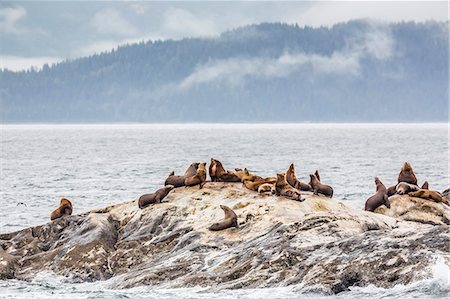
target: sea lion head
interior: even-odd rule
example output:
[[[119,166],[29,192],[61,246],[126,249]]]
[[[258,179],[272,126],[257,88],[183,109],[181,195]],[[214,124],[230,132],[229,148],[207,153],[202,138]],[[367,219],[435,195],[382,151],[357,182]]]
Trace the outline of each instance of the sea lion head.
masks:
[[[285,179],[285,175],[281,173],[277,173],[277,181],[284,181]]]
[[[404,171],[408,171],[406,172],[412,171],[412,167],[409,163],[405,161],[403,165],[401,170]]]
[[[60,201],[60,206],[67,206],[72,207],[72,203],[66,198],[61,198]]]
[[[169,191],[174,189],[176,187],[172,185],[166,185],[165,188],[169,190]]]
[[[313,182],[317,181],[317,178],[315,174],[311,174],[309,175],[310,177],[311,182]]]
[[[293,172],[295,171],[294,165],[292,162],[289,167],[288,171]]]

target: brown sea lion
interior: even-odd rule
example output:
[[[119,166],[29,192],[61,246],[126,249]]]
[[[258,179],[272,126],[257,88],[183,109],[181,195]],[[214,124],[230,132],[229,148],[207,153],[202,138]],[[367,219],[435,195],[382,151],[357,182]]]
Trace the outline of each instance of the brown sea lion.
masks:
[[[69,200],[65,198],[61,198],[60,202],[60,206],[51,213],[50,218],[52,220],[62,217],[66,215],[71,215],[73,210],[72,204]]]
[[[246,169],[248,168],[244,168],[241,178],[241,182],[248,181],[258,181],[263,179],[263,178],[257,175],[252,174]]]
[[[365,204],[365,210],[373,212],[376,208],[384,204],[387,208],[390,208],[390,203],[387,194],[387,190],[383,183],[380,181],[378,177],[375,177],[376,190],[375,194],[368,198]]]
[[[443,203],[449,206],[450,206],[450,204],[449,200],[438,193],[439,192],[424,189],[420,189],[420,190],[413,192],[409,193],[409,196],[422,198],[425,199],[429,199],[439,203]]]
[[[161,203],[162,200],[168,195],[171,190],[175,188],[173,185],[166,185],[165,187],[161,188],[154,192],[149,194],[145,194],[140,197],[138,201],[138,207],[142,209],[150,205],[150,204]]]
[[[258,191],[258,189],[261,185],[266,184],[273,184],[277,181],[276,180],[275,178],[264,178],[266,179],[261,179],[256,181],[246,180],[245,179],[243,183],[246,188],[253,191]]]
[[[400,182],[396,187],[396,193],[400,195],[409,194],[407,193],[413,192],[419,190],[419,187],[416,185],[411,184],[404,182]]]
[[[171,172],[168,177],[165,181],[164,185],[166,186],[168,185],[172,185],[175,187],[180,187],[185,185],[185,179],[188,177],[194,176],[196,173],[200,163],[196,162],[197,163],[192,163],[187,169],[184,174],[185,175],[180,176],[178,175],[174,175],[174,171]]]
[[[318,170],[316,170],[314,174],[315,174],[315,175],[319,181],[321,180],[320,177]]]
[[[238,228],[237,217],[237,216],[233,210],[226,206],[220,204],[220,208],[224,211],[225,215],[224,219],[222,221],[215,223],[211,226],[210,225],[209,230],[214,231],[218,231],[226,229],[232,227]]]
[[[327,185],[321,183],[315,174],[310,174],[310,184],[315,195],[322,194],[328,197],[332,198],[333,194],[333,189],[331,186]]]
[[[294,165],[295,164],[291,163],[286,173],[286,180],[289,184],[290,185],[295,188],[302,191],[309,191],[311,190],[311,186],[309,184],[305,183],[302,182],[297,179],[295,173]]]
[[[290,185],[286,180],[286,178],[285,174],[277,174],[277,179],[275,185],[275,194],[281,196],[285,196],[291,199],[299,201],[304,201],[305,199],[301,197],[300,191]]]
[[[398,176],[398,183],[403,182],[410,183],[408,184],[418,185],[417,183],[417,179],[415,175],[411,165],[407,162],[404,162],[404,163],[400,172]]]
[[[259,192],[257,193],[274,193],[274,184],[269,183],[265,183],[259,186],[257,191]]]
[[[428,190],[429,189],[429,185],[428,181],[425,181],[420,189],[427,189]]]
[[[239,176],[235,173],[231,171],[225,170],[221,162],[217,160],[211,158],[210,168],[209,166],[210,176],[212,181],[223,182],[241,182],[241,180]]]
[[[199,165],[197,171],[195,175],[190,177],[187,177],[184,182],[185,186],[192,186],[199,185],[201,190],[206,181],[206,163],[202,163],[200,164]]]

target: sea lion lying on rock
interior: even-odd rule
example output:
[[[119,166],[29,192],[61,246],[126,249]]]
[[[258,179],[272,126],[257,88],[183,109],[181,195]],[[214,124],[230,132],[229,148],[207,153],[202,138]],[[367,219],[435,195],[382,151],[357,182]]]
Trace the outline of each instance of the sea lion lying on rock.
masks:
[[[416,191],[420,189],[417,185],[410,184],[405,182],[400,182],[396,187],[396,193],[400,195],[408,194],[408,193]]]
[[[311,190],[311,186],[309,184],[305,183],[302,182],[297,179],[295,173],[294,165],[295,164],[291,163],[288,170],[286,172],[286,180],[288,183],[288,184],[297,189],[303,191],[309,191]]]
[[[151,204],[159,203],[168,195],[171,190],[175,188],[173,185],[167,185],[164,187],[159,189],[153,193],[143,195],[139,198],[138,203],[139,208],[143,209]]]
[[[210,225],[209,230],[214,231],[218,231],[226,229],[231,227],[235,227],[238,228],[237,217],[237,216],[233,210],[228,207],[224,205],[220,205],[220,208],[224,211],[225,215],[225,217],[222,221],[215,223],[211,226]]]
[[[313,191],[315,195],[322,194],[328,197],[332,198],[333,194],[333,189],[331,186],[324,184],[322,184],[317,176],[318,175],[318,171],[316,171],[317,175],[315,174],[310,174],[310,183],[312,190]]]
[[[173,185],[175,187],[180,187],[185,185],[185,179],[188,177],[194,176],[196,173],[200,163],[196,162],[197,163],[193,163],[190,165],[182,176],[174,175],[174,174],[173,170],[169,175],[164,184],[165,186],[169,185]]]
[[[265,183],[259,186],[257,191],[260,193],[275,193],[274,184],[269,183]]]
[[[248,168],[244,168],[244,170],[242,172],[241,178],[241,182],[248,181],[253,181],[251,182],[262,180],[263,178],[257,175],[253,174],[250,173],[247,169]]]
[[[185,186],[192,186],[199,185],[201,190],[206,181],[206,163],[202,163],[200,164],[199,165],[196,174],[190,177],[187,177],[184,182]]]
[[[390,203],[387,194],[387,189],[378,177],[375,177],[376,190],[375,194],[368,198],[365,204],[365,210],[373,212],[375,209],[384,204],[387,208],[390,208]]]
[[[209,173],[212,181],[215,182],[241,182],[241,178],[236,174],[234,172],[225,170],[221,162],[212,158],[211,157],[211,162],[209,168]]]
[[[265,184],[273,184],[277,181],[276,180],[275,178],[264,178],[266,179],[261,179],[256,181],[246,180],[245,179],[243,183],[246,188],[253,191],[258,191],[259,187]]]
[[[285,174],[277,174],[277,179],[275,185],[275,194],[280,196],[285,196],[291,199],[299,201],[304,201],[305,199],[301,197],[301,193],[295,188],[290,185],[286,180]]]
[[[429,199],[439,203],[443,203],[449,206],[450,206],[450,203],[448,199],[444,197],[439,193],[438,192],[424,189],[420,189],[420,190],[413,192],[409,193],[409,196],[422,198],[425,199]]]
[[[60,202],[60,206],[51,213],[50,218],[52,220],[56,220],[54,219],[60,218],[66,215],[71,215],[73,210],[72,204],[69,200],[65,198],[61,198]]]

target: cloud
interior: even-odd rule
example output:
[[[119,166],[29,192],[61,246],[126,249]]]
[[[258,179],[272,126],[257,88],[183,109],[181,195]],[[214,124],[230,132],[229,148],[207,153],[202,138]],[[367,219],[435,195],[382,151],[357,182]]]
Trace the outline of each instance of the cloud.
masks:
[[[39,70],[46,64],[50,65],[62,61],[63,59],[56,57],[29,57],[7,56],[0,56],[0,69],[7,69],[13,71],[17,71],[28,70],[32,68]]]
[[[347,2],[335,1],[321,1],[315,3],[305,11],[299,10],[293,10],[284,17],[289,22],[295,22],[301,25],[306,25],[315,27],[324,26],[331,26],[340,22],[344,22],[356,19],[367,19],[382,20],[386,22],[412,21],[421,22],[431,20],[435,20],[444,21],[448,20],[447,10],[448,4],[444,1],[384,1],[380,2],[368,1],[351,1]]]
[[[241,57],[217,60],[208,63],[200,66],[191,74],[181,81],[178,87],[182,90],[188,89],[196,85],[204,84],[215,81],[222,81],[228,84],[236,84],[246,77],[250,76],[260,78],[267,78],[286,77],[294,72],[304,68],[312,71],[311,75],[334,74],[353,76],[358,76],[360,71],[360,60],[365,57],[369,56],[379,60],[387,60],[393,55],[394,41],[386,26],[374,26],[359,38],[354,38],[349,41],[347,46],[343,50],[337,51],[328,56],[324,55],[300,53],[286,53],[276,58],[263,57],[251,58],[243,58]]]
[[[167,36],[171,38],[175,38],[207,36],[212,36],[220,34],[220,30],[216,26],[216,22],[204,16],[196,15],[187,10],[179,8],[173,8],[173,7],[166,10],[163,17],[162,27],[161,31]]]
[[[0,9],[0,32],[9,34],[11,33],[15,33],[19,32],[19,31],[16,25],[19,20],[25,17],[27,13],[25,9],[21,6],[16,6],[18,7],[7,7]]]
[[[133,36],[138,34],[138,30],[132,25],[115,9],[110,8],[106,8],[96,13],[92,21],[92,24],[97,32],[101,34],[110,35],[129,36]]]

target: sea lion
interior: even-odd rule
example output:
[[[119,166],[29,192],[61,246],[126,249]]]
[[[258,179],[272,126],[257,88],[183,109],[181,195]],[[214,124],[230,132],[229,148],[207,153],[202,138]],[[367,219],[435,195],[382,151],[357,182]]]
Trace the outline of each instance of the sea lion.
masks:
[[[429,189],[429,185],[428,181],[425,181],[420,189],[427,189],[428,190]]]
[[[162,200],[168,195],[171,190],[175,188],[173,185],[166,185],[165,187],[161,188],[154,192],[149,194],[145,194],[140,197],[138,201],[138,207],[142,209],[150,205],[150,204],[161,203]]]
[[[450,200],[450,188],[448,188],[442,192],[442,196],[445,198],[446,198]]]
[[[321,183],[317,177],[316,174],[310,174],[310,184],[313,191],[315,195],[322,194],[328,197],[332,198],[333,194],[333,189],[331,186],[327,185]]]
[[[200,164],[199,165],[196,174],[192,176],[186,178],[184,182],[185,186],[192,186],[199,185],[200,189],[202,188],[206,181],[206,163],[202,163]]]
[[[274,185],[270,183],[265,183],[261,185],[260,185],[257,190],[259,194],[260,193],[274,193]]]
[[[290,185],[286,180],[286,178],[285,174],[277,174],[277,179],[275,185],[275,194],[280,196],[285,196],[291,199],[299,201],[304,201],[305,199],[301,197],[300,191]]]
[[[71,215],[73,209],[72,204],[69,200],[65,198],[61,198],[60,202],[60,206],[51,213],[50,218],[52,220],[56,220],[54,219],[60,218],[66,215]]]
[[[222,221],[215,223],[209,227],[209,230],[214,231],[218,231],[223,230],[227,228],[233,227],[238,228],[237,217],[237,216],[233,210],[228,207],[224,205],[220,205],[220,208],[224,211],[225,215],[224,219]]]
[[[450,204],[449,200],[438,193],[439,192],[424,189],[420,189],[417,191],[409,193],[409,196],[422,198],[425,199],[430,199],[434,201],[439,203],[443,203],[449,206],[450,206]]]
[[[404,162],[404,163],[400,172],[398,176],[398,183],[403,182],[410,183],[408,184],[418,185],[417,183],[417,179],[415,175],[411,165],[407,162]]]
[[[375,177],[376,190],[375,194],[368,198],[365,204],[365,210],[373,212],[375,209],[384,204],[387,208],[390,208],[390,203],[387,194],[387,190],[383,183],[380,181],[378,177]]]
[[[320,182],[320,179],[321,181],[320,176],[318,170],[316,170],[314,174]]]
[[[266,179],[261,179],[256,181],[246,180],[245,179],[243,183],[246,188],[253,191],[258,191],[258,189],[261,185],[266,184],[273,184],[277,181],[276,180],[275,178],[264,178]]]
[[[419,190],[419,187],[416,185],[411,184],[404,182],[400,182],[396,187],[396,193],[400,195],[409,194],[407,193],[413,192]]]
[[[212,158],[211,157],[211,161],[209,169],[210,176],[212,181],[215,182],[240,182],[241,180],[239,176],[233,172],[231,171],[225,170],[221,162]]]
[[[172,185],[175,187],[180,187],[185,185],[185,179],[188,177],[194,176],[196,173],[200,163],[196,162],[197,163],[193,163],[190,165],[182,176],[176,175],[175,176],[174,171],[171,172],[168,177],[165,181],[164,185],[166,186],[168,185]]]
[[[241,176],[241,182],[248,181],[258,181],[263,179],[263,178],[257,175],[252,174],[246,169],[248,168],[244,168],[244,169]]]
[[[309,191],[311,190],[311,186],[309,184],[305,183],[302,182],[297,179],[295,173],[294,165],[295,164],[291,163],[286,173],[286,180],[288,183],[288,184],[297,189],[303,191]]]
[[[393,185],[395,186],[389,186],[391,187],[387,188],[387,196],[389,197],[396,194],[397,191],[396,190],[397,185]]]

